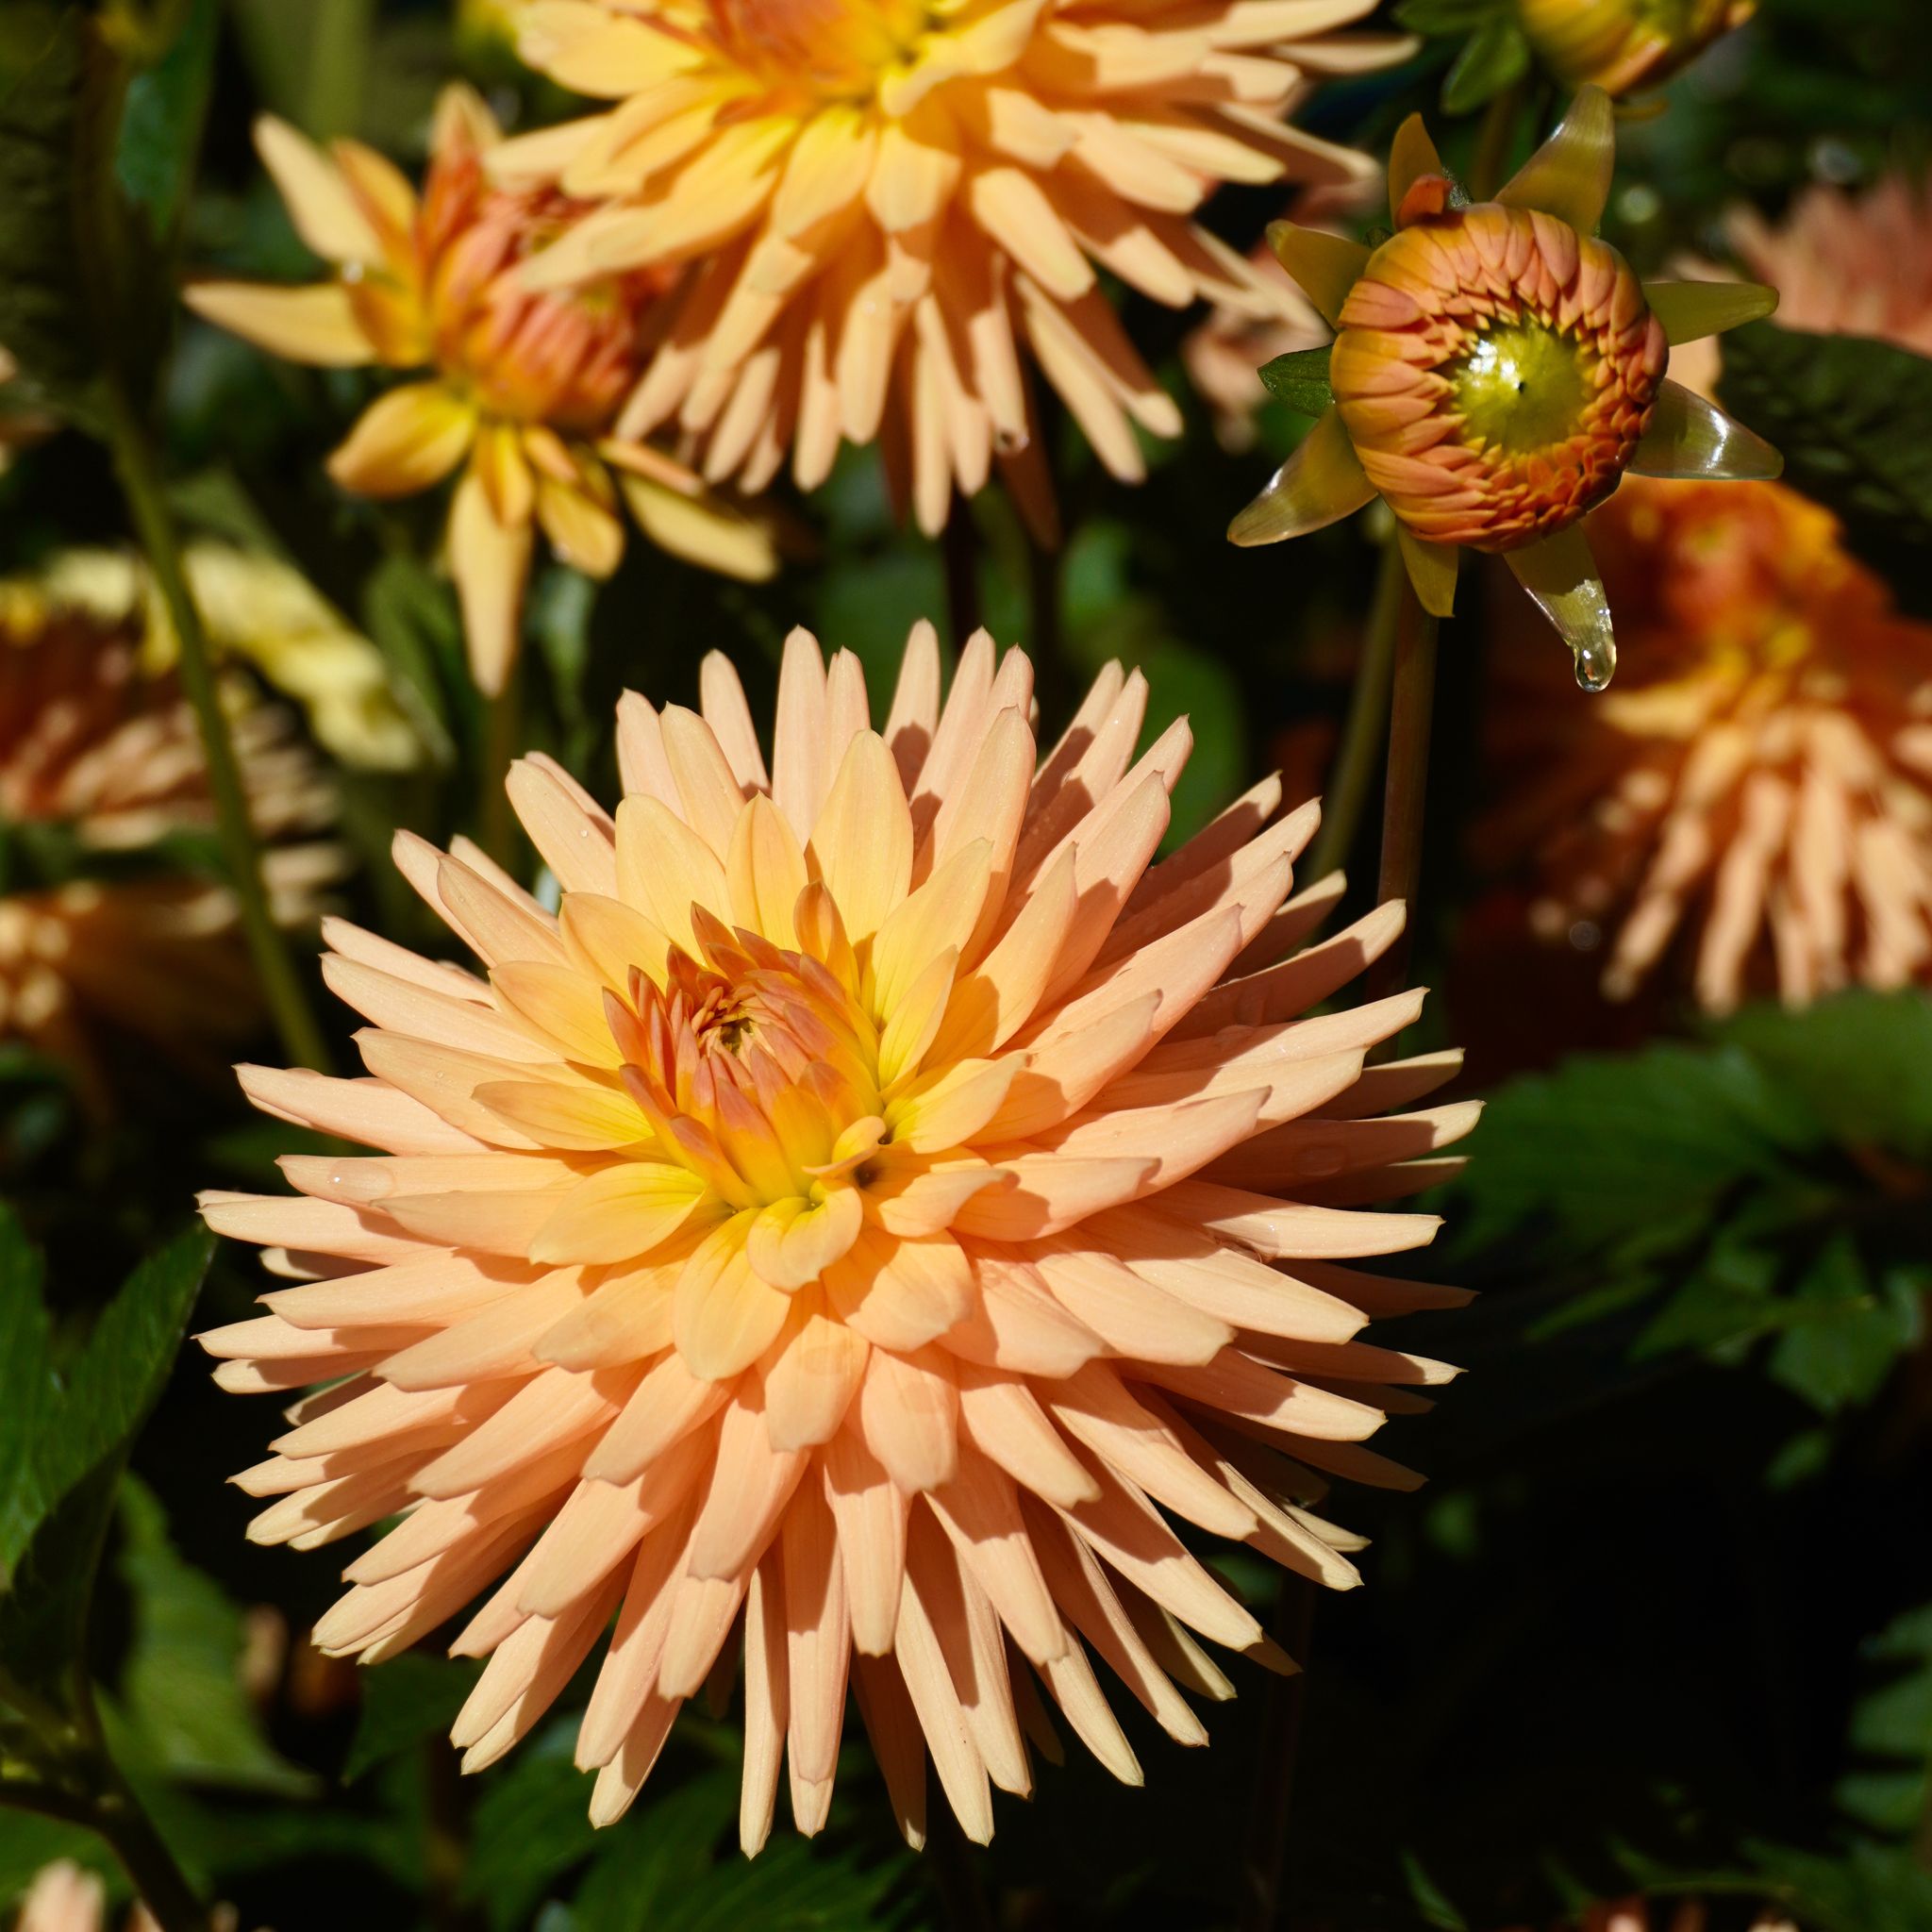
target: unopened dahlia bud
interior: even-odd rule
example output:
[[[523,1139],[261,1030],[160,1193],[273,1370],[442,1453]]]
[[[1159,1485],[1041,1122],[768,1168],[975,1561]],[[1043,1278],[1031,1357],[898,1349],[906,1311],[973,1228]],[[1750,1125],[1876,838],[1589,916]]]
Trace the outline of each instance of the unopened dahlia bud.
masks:
[[[1390,195],[1396,232],[1377,248],[1280,222],[1269,233],[1282,262],[1338,332],[1328,369],[1335,404],[1228,532],[1237,544],[1269,543],[1325,525],[1380,495],[1389,506],[1420,602],[1436,616],[1450,614],[1460,550],[1500,552],[1573,650],[1579,683],[1592,691],[1608,684],[1616,661],[1609,610],[1579,522],[1629,474],[1705,479],[1776,475],[1782,461],[1769,446],[1666,375],[1670,347],[1770,312],[1775,293],[1751,284],[1641,284],[1615,249],[1592,235],[1610,188],[1613,125],[1608,94],[1585,87],[1565,122],[1491,202],[1468,205],[1447,175],[1418,116],[1400,129],[1391,159]]]
[[[1593,82],[1614,96],[1660,84],[1724,34],[1743,25],[1756,11],[1756,0],[1517,0],[1522,28],[1543,63],[1571,87]]]

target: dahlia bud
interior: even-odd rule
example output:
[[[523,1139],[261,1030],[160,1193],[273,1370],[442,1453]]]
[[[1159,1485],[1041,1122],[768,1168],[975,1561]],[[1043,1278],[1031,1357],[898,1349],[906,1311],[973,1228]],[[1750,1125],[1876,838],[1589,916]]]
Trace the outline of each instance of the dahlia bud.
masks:
[[[1594,83],[1615,97],[1660,84],[1725,33],[1744,24],[1756,10],[1757,0],[1517,0],[1522,29],[1544,64],[1570,87]]]
[[[1573,650],[1579,683],[1592,691],[1608,684],[1616,661],[1609,610],[1579,522],[1629,474],[1707,478],[1776,475],[1782,461],[1769,446],[1666,375],[1670,347],[1769,313],[1775,292],[1751,284],[1641,284],[1615,249],[1592,235],[1610,186],[1613,125],[1608,94],[1586,86],[1563,125],[1491,203],[1468,205],[1444,171],[1418,116],[1399,131],[1391,163],[1391,203],[1396,232],[1377,248],[1280,222],[1269,233],[1281,261],[1338,332],[1328,369],[1335,404],[1228,533],[1237,544],[1267,543],[1320,527],[1381,496],[1389,506],[1418,597],[1433,615],[1449,615],[1461,549],[1501,553]]]

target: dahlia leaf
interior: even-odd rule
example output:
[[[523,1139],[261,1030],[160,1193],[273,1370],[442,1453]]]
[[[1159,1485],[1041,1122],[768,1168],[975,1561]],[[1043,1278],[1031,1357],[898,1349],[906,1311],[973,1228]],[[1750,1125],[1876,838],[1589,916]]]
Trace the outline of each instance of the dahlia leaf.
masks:
[[[311,1793],[317,1781],[274,1750],[244,1690],[239,1668],[245,1639],[242,1616],[213,1579],[182,1558],[171,1542],[161,1505],[146,1486],[131,1476],[122,1482],[119,1511],[123,1536],[115,1570],[129,1594],[133,1628],[115,1699],[129,1755],[179,1779],[224,1789],[290,1796]]]
[[[1932,360],[1879,341],[1846,335],[1813,335],[1757,322],[1725,338],[1720,396],[1784,452],[1787,481],[1876,537],[1913,544],[1932,540],[1932,441],[1924,431],[1932,415]]]
[[[96,1322],[78,1356],[58,1367],[42,1356],[36,1376],[33,1347],[4,1360],[0,1407],[28,1403],[38,1417],[26,1456],[17,1463],[7,1514],[17,1546],[8,1551],[9,1581],[0,1599],[0,1681],[62,1699],[73,1691],[69,1674],[78,1657],[96,1563],[126,1453],[168,1375],[211,1255],[212,1238],[198,1226],[150,1257],[132,1274]]]
[[[1920,1822],[1932,1790],[1932,1604],[1901,1614],[1860,1647],[1871,1687],[1854,1707],[1848,1737],[1855,1766],[1838,1784],[1836,1794],[1839,1805],[1871,1830],[1891,1837],[1907,1838]]]
[[[419,1653],[407,1653],[391,1660],[383,1670],[369,1673],[363,1685],[358,1724],[341,1774],[343,1784],[354,1783],[376,1767],[447,1732],[475,1687],[481,1667],[471,1660],[443,1658]]]
[[[129,202],[146,216],[152,237],[171,254],[185,214],[211,90],[219,17],[214,0],[191,0],[178,31],[155,63],[130,79],[118,139],[115,168],[118,180]]]
[[[1447,73],[1441,92],[1441,104],[1445,112],[1463,115],[1482,106],[1522,78],[1529,67],[1529,45],[1518,24],[1507,15],[1496,14],[1482,23],[1470,37]]]
[[[1917,1343],[1923,1332],[1924,1272],[1900,1269],[1874,1279],[1850,1236],[1840,1232],[1826,1244],[1796,1285],[1793,1321],[1772,1353],[1769,1367],[1773,1378],[1827,1416],[1874,1396],[1899,1357]]]
[[[1333,403],[1333,392],[1327,376],[1332,343],[1285,354],[1261,366],[1257,374],[1270,393],[1298,412],[1312,417],[1321,417]]]

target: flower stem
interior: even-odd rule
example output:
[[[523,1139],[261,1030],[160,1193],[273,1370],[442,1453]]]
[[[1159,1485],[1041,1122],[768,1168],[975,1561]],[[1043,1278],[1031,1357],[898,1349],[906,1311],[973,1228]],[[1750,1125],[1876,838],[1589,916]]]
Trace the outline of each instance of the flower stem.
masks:
[[[162,1932],[208,1932],[211,1917],[146,1811],[120,1774],[109,1765],[106,1786],[94,1803],[93,1827],[108,1840]]]
[[[1317,880],[1346,862],[1353,848],[1381,749],[1388,708],[1399,608],[1407,579],[1400,550],[1392,536],[1384,545],[1370,621],[1330,784],[1324,795],[1323,823],[1309,856],[1306,877]]]
[[[1511,157],[1520,111],[1527,95],[1525,79],[1520,78],[1491,96],[1480,126],[1467,184],[1472,200],[1481,202],[1492,199],[1504,181]]]
[[[1412,589],[1405,583],[1399,601],[1383,817],[1383,837],[1376,903],[1402,900],[1409,912],[1403,934],[1376,962],[1367,980],[1367,996],[1377,999],[1398,990],[1404,982],[1415,929],[1435,694],[1439,620],[1424,611]]]
[[[285,935],[275,920],[267,893],[242,774],[214,675],[210,646],[187,580],[179,539],[167,503],[149,431],[118,383],[108,384],[110,446],[138,536],[177,635],[179,680],[197,719],[224,856],[250,955],[285,1050],[296,1064],[326,1072],[328,1053]]]
[[[525,655],[520,652],[511,663],[500,693],[486,701],[485,728],[478,776],[477,841],[490,857],[512,872],[516,828],[506,783],[510,764],[518,754],[518,730],[522,716]]]
[[[1271,1678],[1267,1686],[1262,1745],[1241,1874],[1241,1892],[1237,1922],[1239,1932],[1270,1932],[1283,1922],[1280,1899],[1291,1818],[1295,1765],[1306,1707],[1308,1661],[1317,1589],[1310,1580],[1290,1573],[1284,1575],[1270,1632],[1300,1667],[1291,1676]]]

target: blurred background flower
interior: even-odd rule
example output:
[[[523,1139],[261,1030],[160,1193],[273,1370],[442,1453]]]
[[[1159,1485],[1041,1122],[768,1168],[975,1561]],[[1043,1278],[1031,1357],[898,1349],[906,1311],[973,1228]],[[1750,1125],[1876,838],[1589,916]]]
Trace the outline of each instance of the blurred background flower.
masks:
[[[6,839],[6,880],[0,888],[0,1033],[64,1065],[96,1111],[109,1110],[117,1091],[151,1086],[153,1054],[210,1080],[259,1023],[260,1008],[230,893],[210,876],[212,812],[195,722],[170,672],[145,664],[142,613],[124,607],[118,618],[86,609],[57,591],[14,579],[0,588],[0,827]],[[341,852],[317,839],[334,817],[333,789],[285,709],[265,702],[245,674],[223,688],[254,816],[276,915],[292,923],[314,917],[317,892],[341,872]],[[75,568],[99,589],[89,558]]]
[[[1563,941],[1580,928],[1604,934],[1603,991],[1624,998],[1677,947],[1684,978],[1706,1009],[1724,1012],[1755,991],[1800,1004],[1848,983],[1896,987],[1932,969],[1932,627],[1900,619],[1884,584],[1846,553],[1831,516],[1782,486],[1664,488],[1634,479],[1599,517],[1599,552],[1627,642],[1624,683],[1597,706],[1566,708],[1533,651],[1502,641],[1489,748],[1504,798],[1479,838],[1490,860],[1532,854],[1544,892],[1530,915],[1542,937]]]
[[[1660,84],[1723,35],[1743,25],[1755,13],[1757,0],[1517,0],[1523,28],[1535,53],[1561,81],[1573,87],[1595,83],[1616,97]]]
[[[462,86],[441,96],[429,172],[421,200],[387,160],[360,143],[339,142],[331,158],[285,123],[263,122],[257,141],[306,242],[337,269],[334,281],[300,288],[203,281],[186,296],[197,312],[283,356],[333,367],[433,368],[433,377],[387,391],[369,408],[327,463],[341,487],[375,496],[412,495],[464,466],[448,524],[448,561],[462,601],[472,670],[486,693],[501,692],[518,649],[534,532],[540,527],[562,560],[596,578],[610,575],[624,554],[620,494],[640,525],[659,545],[737,576],[765,577],[776,567],[769,535],[759,525],[710,498],[684,467],[641,442],[613,441],[608,432],[643,357],[645,317],[666,284],[646,274],[603,276],[571,294],[533,295],[522,279],[526,263],[568,232],[576,211],[559,195],[492,191],[483,169],[500,135],[487,106]]]

